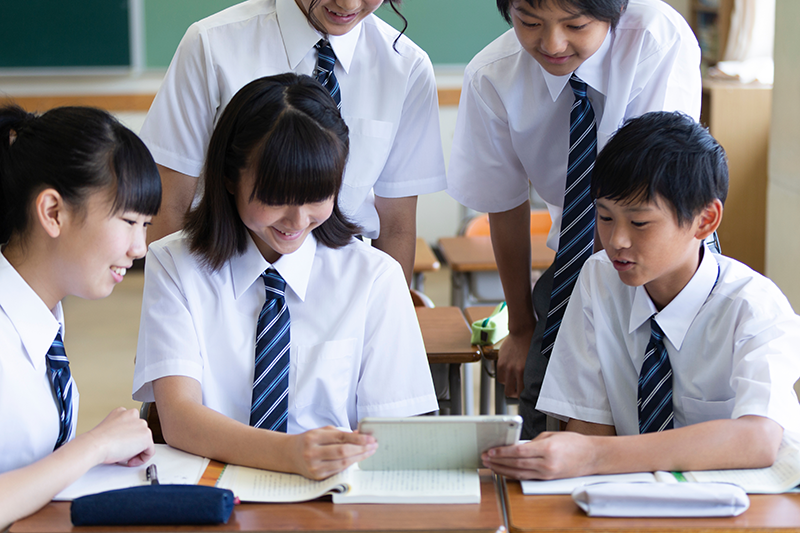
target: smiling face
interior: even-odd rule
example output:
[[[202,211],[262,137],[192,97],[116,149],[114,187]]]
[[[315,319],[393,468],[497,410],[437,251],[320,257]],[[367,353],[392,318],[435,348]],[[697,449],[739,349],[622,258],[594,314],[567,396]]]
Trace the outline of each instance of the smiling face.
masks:
[[[319,202],[306,203],[299,205],[284,205],[272,206],[252,197],[254,178],[251,172],[243,172],[237,187],[230,192],[234,195],[238,213],[260,252],[269,263],[275,263],[282,255],[293,253],[299,249],[311,231],[318,227],[331,216],[334,205],[334,196]]]
[[[679,227],[675,213],[666,206],[664,201],[627,203],[601,198],[596,201],[597,213],[597,229],[602,243],[622,282],[630,286],[644,286],[657,308],[662,309],[680,292],[693,276],[699,265],[701,241],[710,234],[709,215],[714,215],[708,210],[717,208],[717,201],[688,223]],[[719,213],[721,218],[721,203],[719,203]]]
[[[313,0],[295,0],[301,8],[307,15],[311,7],[311,17],[322,26],[322,30],[329,35],[339,36],[344,35],[350,31],[361,21],[382,5],[383,0],[319,0],[312,6]]]
[[[538,8],[533,8],[523,0],[516,0],[511,5],[510,14],[515,33],[523,48],[551,75],[560,76],[571,74],[600,48],[608,32],[610,26],[608,22],[604,22],[583,14],[570,12],[559,7],[552,1]]]
[[[122,281],[128,268],[132,266],[134,260],[144,256],[147,248],[145,241],[146,229],[152,217],[133,212],[110,213],[111,199],[103,192],[95,192],[87,199],[82,213],[71,211],[67,213],[67,218],[58,241],[57,267],[64,293],[88,299],[97,299],[109,296],[116,284]]]

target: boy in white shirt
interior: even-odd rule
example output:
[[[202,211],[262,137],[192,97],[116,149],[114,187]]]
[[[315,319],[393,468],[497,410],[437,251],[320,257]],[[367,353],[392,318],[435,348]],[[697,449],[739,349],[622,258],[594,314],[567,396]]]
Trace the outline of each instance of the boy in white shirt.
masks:
[[[704,241],[719,226],[728,186],[725,153],[707,131],[684,114],[660,112],[633,119],[620,129],[597,159],[590,188],[596,204],[598,232],[605,250],[594,255],[585,263],[567,309],[536,408],[567,423],[565,433],[545,433],[527,444],[490,450],[484,457],[485,464],[500,473],[517,478],[545,479],[607,473],[665,470],[670,471],[766,467],[773,463],[783,434],[797,436],[800,431],[800,408],[793,387],[800,374],[796,348],[800,342],[800,321],[785,297],[772,282],[735,260],[710,252]]]
[[[571,264],[578,268],[591,255],[594,217],[588,197],[588,176],[575,187],[569,185],[571,110],[580,91],[585,94],[594,114],[593,136],[596,148],[588,156],[591,160],[624,121],[650,111],[679,110],[699,119],[701,90],[700,53],[697,41],[684,18],[662,0],[497,0],[498,8],[513,28],[491,43],[472,60],[466,70],[447,179],[449,195],[469,208],[490,214],[493,245],[509,311],[510,336],[504,343],[497,364],[497,378],[510,398],[520,396],[520,413],[524,419],[523,438],[531,438],[545,429],[544,418],[534,408],[563,309],[560,295],[570,295],[575,278],[571,273],[553,281],[556,268],[551,266],[537,282],[532,296],[529,230],[529,188],[533,188],[547,205],[553,223],[547,244],[562,255],[562,264],[569,262],[570,231],[582,234],[589,240],[574,248],[582,250]],[[585,205],[575,210],[584,216],[571,221],[563,209],[568,190],[585,192]],[[584,83],[582,92],[573,85],[573,77]]]

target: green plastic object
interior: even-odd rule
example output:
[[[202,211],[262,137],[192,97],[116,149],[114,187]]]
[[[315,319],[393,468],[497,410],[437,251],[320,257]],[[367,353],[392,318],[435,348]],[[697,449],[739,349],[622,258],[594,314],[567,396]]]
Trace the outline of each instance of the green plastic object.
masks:
[[[482,320],[475,321],[472,325],[472,334],[471,343],[477,345],[487,345],[494,344],[505,338],[509,334],[508,321],[508,313],[506,303],[502,302],[495,308],[490,316]]]

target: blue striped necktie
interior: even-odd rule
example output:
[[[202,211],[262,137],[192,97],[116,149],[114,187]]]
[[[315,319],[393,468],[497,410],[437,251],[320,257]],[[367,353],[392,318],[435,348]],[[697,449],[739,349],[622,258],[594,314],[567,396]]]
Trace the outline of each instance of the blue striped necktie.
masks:
[[[266,299],[259,316],[256,333],[255,365],[250,422],[251,426],[276,431],[286,432],[288,415],[288,395],[290,340],[290,318],[285,296],[286,283],[275,270],[270,269],[261,274],[266,290]]]
[[[46,359],[49,371],[49,378],[60,418],[59,434],[54,449],[59,448],[68,440],[72,432],[73,417],[72,398],[72,378],[60,331],[59,331],[46,355]]]
[[[640,434],[662,431],[668,429],[673,429],[672,371],[666,348],[663,342],[664,333],[655,321],[654,316],[650,318],[651,334],[646,350],[638,382],[638,398],[639,430]]]
[[[570,138],[567,175],[558,251],[555,260],[553,285],[541,353],[549,358],[568,302],[581,268],[593,251],[595,219],[595,210],[590,193],[591,174],[597,153],[597,141],[595,115],[587,95],[587,84],[573,74],[569,82],[575,97],[570,116]]]
[[[317,65],[315,69],[315,77],[330,93],[339,109],[341,108],[341,95],[339,83],[334,72],[336,57],[328,40],[321,39],[314,45],[318,52],[318,56]]]

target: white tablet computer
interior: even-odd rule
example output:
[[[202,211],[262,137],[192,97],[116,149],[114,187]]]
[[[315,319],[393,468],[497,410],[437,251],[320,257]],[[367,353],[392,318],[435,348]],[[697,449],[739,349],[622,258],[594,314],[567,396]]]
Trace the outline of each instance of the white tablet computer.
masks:
[[[522,422],[521,417],[509,415],[491,416],[428,416],[405,418],[363,418],[359,424],[359,431],[374,436],[379,444],[376,453],[360,462],[359,467],[363,470],[419,470],[477,468],[482,466],[481,453],[493,447],[515,444],[519,438]]]

